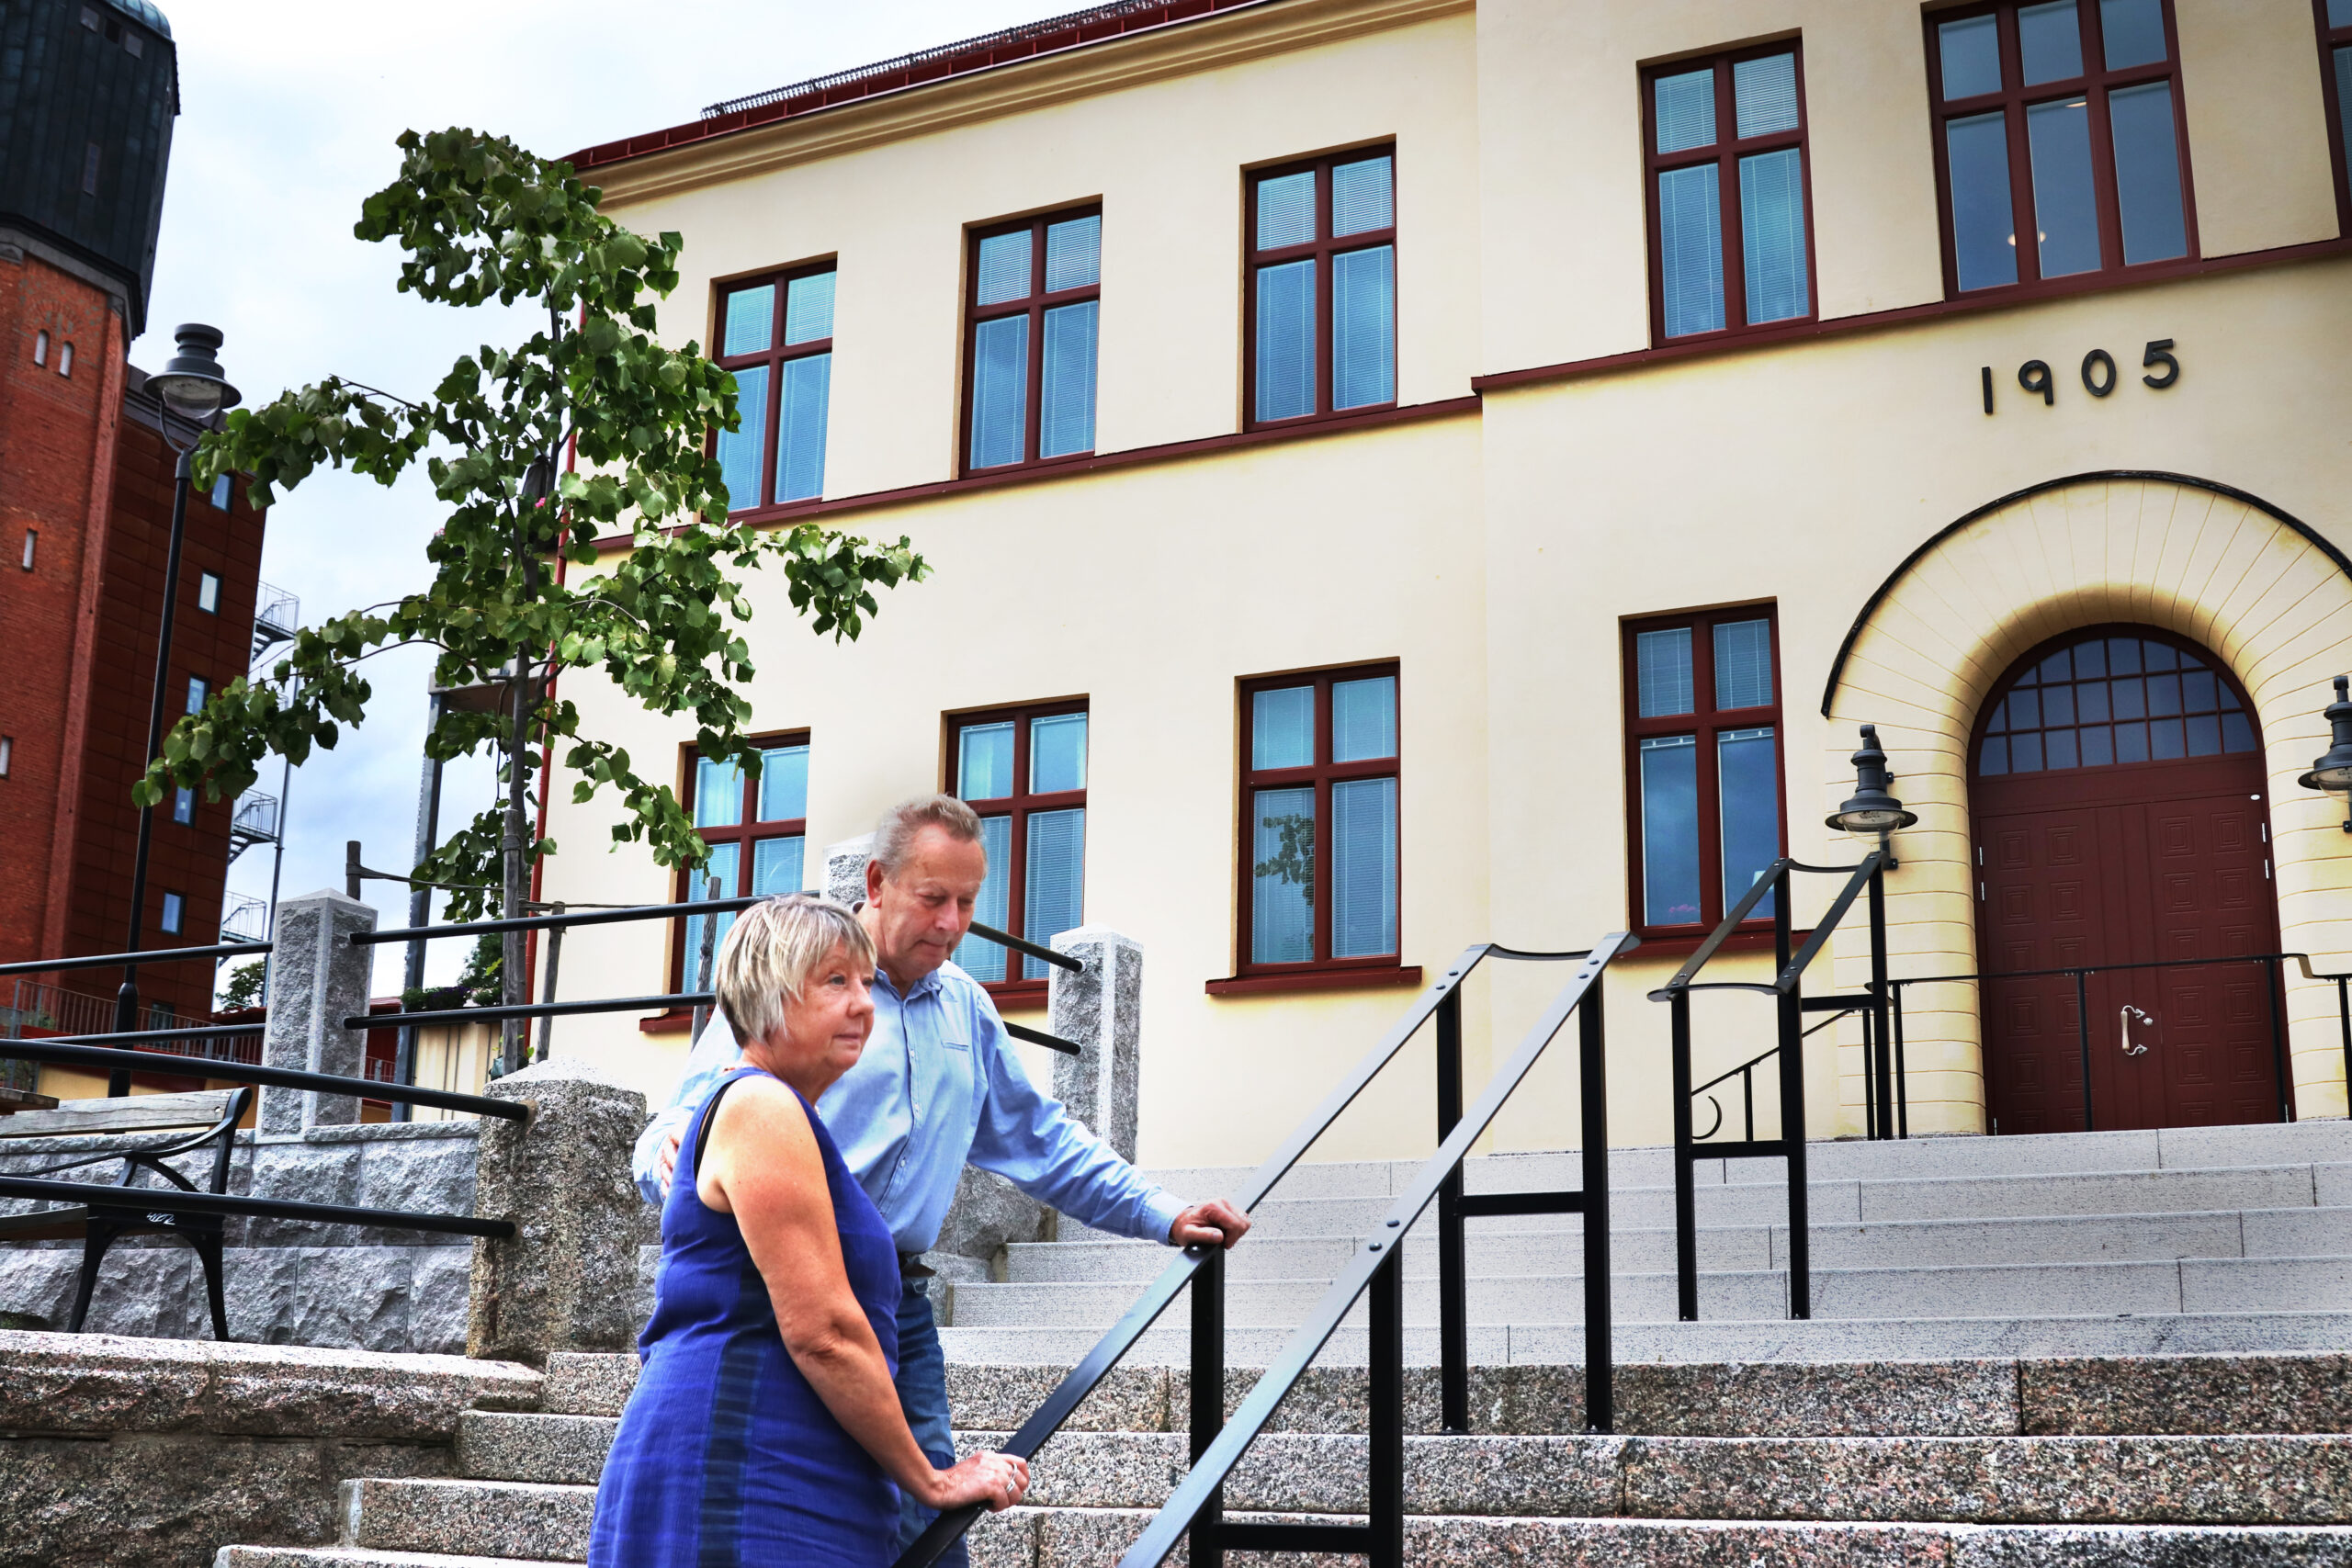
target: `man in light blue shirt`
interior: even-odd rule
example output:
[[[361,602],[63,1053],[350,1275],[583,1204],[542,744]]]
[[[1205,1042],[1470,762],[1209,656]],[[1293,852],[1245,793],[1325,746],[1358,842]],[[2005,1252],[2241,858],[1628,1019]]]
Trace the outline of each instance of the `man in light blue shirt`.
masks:
[[[911,1430],[936,1463],[954,1462],[943,1353],[918,1257],[934,1245],[967,1162],[1005,1176],[1028,1194],[1096,1229],[1177,1245],[1234,1245],[1250,1227],[1249,1217],[1221,1200],[1189,1206],[1147,1179],[1027,1080],[987,992],[947,957],[967,935],[987,867],[978,816],[954,796],[932,795],[903,802],[884,815],[866,872],[867,898],[858,913],[877,947],[874,1030],[859,1060],[817,1103],[848,1168],[892,1228],[906,1279],[899,1316],[899,1391]],[[741,1063],[741,1051],[722,1014],[716,1014],[690,1054],[686,1074],[670,1105],[651,1120],[635,1148],[635,1171],[641,1192],[657,1204],[666,1196],[683,1131],[712,1087]],[[899,1547],[902,1551],[932,1519],[930,1510],[903,1506]],[[960,1541],[941,1562],[965,1568]]]

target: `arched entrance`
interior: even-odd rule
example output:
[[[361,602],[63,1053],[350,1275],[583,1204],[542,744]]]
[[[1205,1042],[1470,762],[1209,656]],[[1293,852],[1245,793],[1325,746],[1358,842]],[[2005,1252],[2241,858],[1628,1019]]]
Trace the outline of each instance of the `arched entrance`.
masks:
[[[1980,880],[1978,915],[1988,1103],[1993,1131],[2008,1134],[2237,1123],[2281,1119],[2278,1000],[2267,964],[2226,959],[2279,952],[2262,742],[2252,703],[2219,659],[2189,638],[2138,624],[2085,627],[2042,642],[2008,668],[1980,711],[1970,745],[1969,806]],[[2090,966],[2086,977],[2044,972]]]

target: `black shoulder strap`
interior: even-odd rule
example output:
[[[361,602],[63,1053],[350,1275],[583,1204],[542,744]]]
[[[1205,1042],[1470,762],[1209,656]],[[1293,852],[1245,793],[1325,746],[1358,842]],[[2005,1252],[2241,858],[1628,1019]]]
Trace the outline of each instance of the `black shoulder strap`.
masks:
[[[698,1179],[705,1149],[719,1102],[727,1091],[742,1079],[740,1076],[730,1076],[718,1086],[705,1103],[702,1112],[694,1152],[693,1169]]]

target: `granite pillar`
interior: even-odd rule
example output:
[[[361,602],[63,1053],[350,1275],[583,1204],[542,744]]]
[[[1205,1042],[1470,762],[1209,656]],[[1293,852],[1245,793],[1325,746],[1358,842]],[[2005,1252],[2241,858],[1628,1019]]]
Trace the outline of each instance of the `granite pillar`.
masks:
[[[1053,966],[1049,975],[1047,1031],[1082,1047],[1082,1055],[1055,1056],[1053,1089],[1056,1098],[1122,1157],[1132,1163],[1136,1157],[1139,1066],[1141,953],[1139,943],[1109,928],[1088,926],[1054,936],[1051,946],[1080,960],[1084,968],[1076,974]]]
[[[368,1011],[374,948],[351,946],[348,936],[376,930],[377,911],[370,906],[329,889],[279,901],[275,920],[269,1003],[264,1032],[263,1063],[270,1066],[357,1077],[364,1075],[366,1031],[345,1029],[342,1020]],[[356,1123],[360,1116],[356,1097],[272,1087],[262,1090],[258,1122],[263,1133],[291,1134],[316,1126]]]
[[[624,1351],[633,1344],[641,1200],[630,1178],[630,1149],[647,1117],[643,1096],[602,1078],[576,1057],[557,1056],[496,1080],[482,1092],[491,1098],[525,1103],[533,1113],[526,1122],[483,1119],[476,1185],[475,1214],[512,1220],[519,1229],[514,1239],[476,1241],[469,1294],[468,1355],[543,1367],[551,1352]]]
[[[870,833],[826,847],[824,852],[823,877],[819,888],[829,897],[854,908],[866,897],[866,865],[872,857],[875,835]]]

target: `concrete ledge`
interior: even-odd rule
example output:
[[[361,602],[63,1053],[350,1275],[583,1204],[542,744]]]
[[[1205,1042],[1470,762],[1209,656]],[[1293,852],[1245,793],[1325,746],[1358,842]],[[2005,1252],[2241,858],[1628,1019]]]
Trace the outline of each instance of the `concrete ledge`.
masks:
[[[363,1351],[0,1331],[0,1434],[96,1434],[184,1432],[445,1444],[454,1441],[461,1411],[477,1406],[530,1408],[539,1397],[541,1376],[527,1367],[455,1357],[399,1355]]]
[[[235,1344],[0,1331],[0,1568],[81,1568],[85,1565],[202,1568],[223,1545],[256,1540],[314,1545],[334,1539],[337,1483],[361,1475],[425,1477],[450,1473],[460,1415],[471,1406],[535,1404],[542,1379],[528,1368],[458,1358]]]

